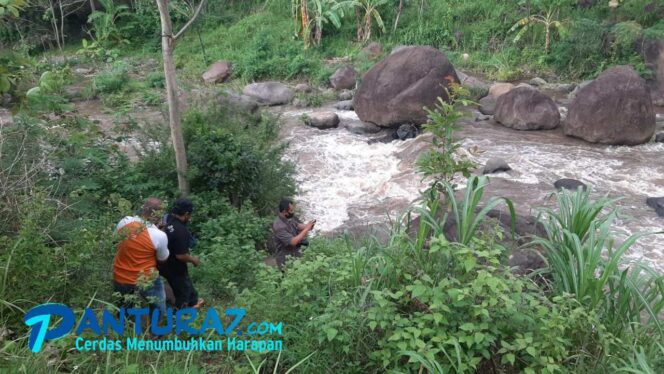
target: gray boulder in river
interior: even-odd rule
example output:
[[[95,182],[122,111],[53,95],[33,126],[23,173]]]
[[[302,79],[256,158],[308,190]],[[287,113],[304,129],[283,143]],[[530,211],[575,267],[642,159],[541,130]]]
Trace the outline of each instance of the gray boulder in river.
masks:
[[[589,142],[616,145],[637,145],[649,141],[654,134],[656,121],[650,93],[645,81],[636,72],[631,66],[615,66],[605,71],[585,87],[579,90],[576,97],[569,107],[568,114],[563,126],[565,135],[581,138]]]
[[[248,84],[243,90],[243,94],[256,100],[259,104],[266,105],[279,105],[286,104],[292,101],[294,94],[292,90],[286,85],[280,82],[272,81],[267,82],[263,82]]]
[[[330,83],[333,88],[337,90],[351,89],[355,88],[358,73],[353,67],[349,65],[345,65],[336,70],[334,74],[330,78]]]
[[[382,127],[395,127],[404,123],[421,124],[427,122],[427,114],[423,107],[434,108],[438,96],[446,100],[449,98],[445,89],[452,82],[459,83],[459,79],[456,74],[455,69],[445,55],[435,48],[426,46],[415,46],[402,49],[393,53],[372,67],[363,78],[354,98],[354,107],[359,118],[363,121],[373,123]]]
[[[547,130],[556,128],[560,122],[560,114],[556,105],[552,99],[531,87],[524,86],[515,88],[497,98],[494,119],[504,126],[519,130]]]

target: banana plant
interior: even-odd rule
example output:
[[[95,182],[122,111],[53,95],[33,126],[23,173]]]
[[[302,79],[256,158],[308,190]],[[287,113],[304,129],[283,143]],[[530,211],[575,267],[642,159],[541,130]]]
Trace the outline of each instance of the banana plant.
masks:
[[[292,0],[292,12],[297,24],[298,31],[298,36],[304,40],[305,48],[308,48],[311,44],[320,45],[324,28],[326,24],[331,24],[337,29],[341,27],[341,20],[345,15],[345,11],[350,9],[358,3],[354,0],[337,1],[339,0]]]
[[[373,22],[375,19],[376,24],[383,33],[385,32],[385,27],[379,10],[383,5],[387,4],[390,0],[356,0],[356,5],[364,15],[360,18],[358,18],[358,27],[357,32],[358,40],[363,42],[368,41],[371,37]]]
[[[20,11],[26,4],[26,0],[0,0],[0,25],[3,21],[3,18],[6,16],[18,17]]]
[[[98,0],[104,9],[104,11],[94,11],[89,15],[88,22],[94,26],[91,34],[93,41],[97,42],[100,46],[109,47],[118,44],[126,44],[127,42],[123,37],[123,29],[118,26],[118,19],[132,15],[129,6],[116,4],[111,0]]]
[[[553,28],[560,33],[564,31],[565,27],[563,22],[558,20],[559,13],[559,9],[551,7],[542,15],[531,15],[521,19],[510,28],[509,32],[513,32],[520,28],[513,41],[514,43],[518,42],[527,31],[529,29],[539,24],[543,25],[545,29],[545,38],[544,51],[547,55],[550,48],[551,32]]]

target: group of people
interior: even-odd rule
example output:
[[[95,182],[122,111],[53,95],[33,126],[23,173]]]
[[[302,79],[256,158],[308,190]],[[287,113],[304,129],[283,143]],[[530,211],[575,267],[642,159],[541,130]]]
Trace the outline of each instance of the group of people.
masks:
[[[172,303],[175,308],[194,307],[199,308],[205,301],[199,297],[188,275],[188,262],[198,267],[200,260],[189,252],[194,244],[193,237],[187,227],[193,213],[193,203],[187,199],[177,199],[168,214],[163,215],[164,209],[162,201],[155,198],[148,198],[144,204],[139,215],[125,217],[117,224],[116,231],[121,236],[113,264],[113,281],[114,291],[119,293],[123,298],[122,305],[127,304],[125,296],[137,293],[149,301],[152,308],[160,309],[161,315],[166,315],[166,289],[172,292]],[[162,277],[168,282],[165,286]]]
[[[151,308],[159,310],[162,316],[166,314],[167,289],[172,291],[171,303],[176,309],[188,307],[199,308],[205,301],[199,297],[189,277],[188,264],[200,266],[199,258],[190,254],[195,241],[187,226],[192,217],[194,206],[189,199],[177,199],[168,214],[164,215],[164,209],[162,201],[156,198],[149,198],[145,202],[138,216],[129,216],[122,219],[116,227],[120,239],[113,265],[113,289],[122,296],[122,305],[127,305],[126,296],[138,294],[149,301]],[[315,220],[303,224],[295,215],[295,206],[291,200],[285,199],[279,203],[279,212],[272,226],[274,250],[273,258],[281,270],[289,256],[299,257],[303,246],[308,245],[307,235],[314,228]],[[162,277],[168,282],[163,282]]]

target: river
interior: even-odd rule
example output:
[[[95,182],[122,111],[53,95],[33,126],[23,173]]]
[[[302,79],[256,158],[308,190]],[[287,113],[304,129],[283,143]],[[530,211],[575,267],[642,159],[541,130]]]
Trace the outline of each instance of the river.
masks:
[[[289,144],[287,159],[298,165],[296,177],[300,190],[296,199],[305,219],[317,218],[317,233],[328,234],[377,227],[390,223],[418,199],[420,191],[428,186],[416,170],[416,159],[430,146],[431,136],[426,133],[413,139],[388,143],[377,142],[370,144],[369,140],[378,136],[351,133],[344,127],[347,123],[359,120],[353,111],[340,111],[328,106],[314,109],[297,109],[290,107],[271,108],[282,119],[281,138]],[[489,158],[499,157],[507,161],[513,170],[492,175],[486,196],[505,196],[513,201],[519,214],[537,215],[537,208],[553,205],[549,197],[554,190],[553,182],[562,178],[577,179],[591,186],[595,197],[606,196],[622,199],[617,203],[623,213],[613,226],[619,241],[634,233],[664,230],[664,218],[660,218],[645,202],[646,197],[664,196],[664,143],[651,143],[630,147],[597,145],[564,136],[560,129],[548,131],[519,131],[506,128],[491,121],[475,122],[475,112],[469,111],[457,134],[463,145],[459,152],[479,164],[478,173]],[[651,235],[643,238],[634,245],[626,255],[628,261],[642,260],[664,272],[664,235]],[[300,116],[313,111],[335,111],[342,120],[337,129],[321,130],[303,125]],[[658,122],[660,130],[664,123]]]

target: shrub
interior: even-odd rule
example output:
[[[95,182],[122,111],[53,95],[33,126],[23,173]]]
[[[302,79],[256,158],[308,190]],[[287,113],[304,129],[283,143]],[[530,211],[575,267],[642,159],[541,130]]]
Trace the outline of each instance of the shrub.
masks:
[[[568,36],[564,38],[553,46],[552,51],[547,57],[547,61],[553,66],[557,73],[574,78],[594,75],[599,73],[606,68],[605,53],[605,41],[608,31],[607,27],[594,20],[583,18],[571,24]]]
[[[93,88],[96,92],[108,94],[120,91],[126,88],[130,79],[129,76],[126,65],[123,63],[115,63],[110,71],[99,73],[93,79]]]
[[[232,108],[214,107],[205,112],[192,112],[186,119],[185,137],[188,145],[188,158],[190,165],[190,181],[193,192],[210,190],[222,192],[234,206],[239,208],[250,201],[260,213],[272,213],[279,200],[284,196],[290,196],[294,193],[293,170],[291,165],[282,161],[284,147],[274,143],[274,135],[277,130],[273,120],[266,118],[258,122],[251,123],[235,121]],[[242,118],[247,118],[240,113],[234,112]]]
[[[210,292],[216,298],[228,300],[232,300],[237,292],[253,286],[255,274],[262,263],[261,256],[257,249],[263,247],[269,231],[268,226],[269,218],[259,218],[249,205],[238,211],[222,198],[212,193],[191,196],[196,205],[196,218],[202,221],[198,226],[199,243],[195,249],[204,262],[204,266],[196,269],[194,281]],[[213,203],[213,207],[205,206],[209,203]]]
[[[145,80],[145,84],[147,87],[154,88],[163,88],[165,83],[165,78],[163,72],[151,72],[146,76]]]

